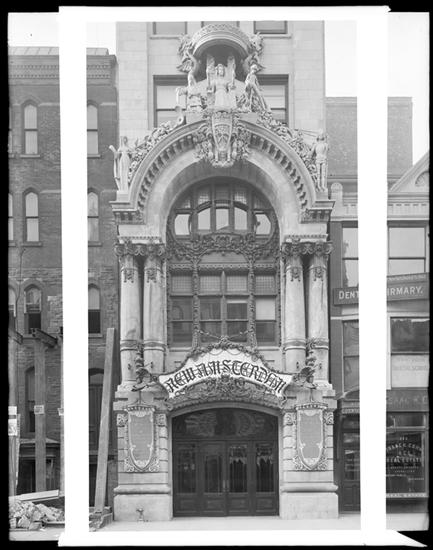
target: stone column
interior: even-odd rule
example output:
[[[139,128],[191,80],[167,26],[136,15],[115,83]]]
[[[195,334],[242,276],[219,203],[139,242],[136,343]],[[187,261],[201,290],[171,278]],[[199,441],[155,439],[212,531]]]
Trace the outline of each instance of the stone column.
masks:
[[[306,332],[305,329],[305,306],[304,287],[303,264],[301,255],[301,245],[298,243],[284,243],[282,247],[282,254],[285,266],[285,296],[284,300],[285,315],[284,317],[285,321],[283,347],[285,355],[285,371],[291,373],[296,373],[298,366],[303,367],[305,360]]]
[[[327,263],[332,247],[331,242],[317,242],[312,244],[308,260],[308,324],[308,342],[314,352],[317,359],[317,363],[318,367],[315,374],[315,380],[320,380],[328,382],[329,344],[328,313]]]
[[[150,245],[144,245],[146,248],[146,254],[144,262],[143,281],[143,356],[144,364],[153,363],[151,370],[155,372],[163,372],[165,348],[166,304],[166,290],[164,269],[165,247],[161,244]]]
[[[138,262],[136,251],[136,246],[129,243],[116,245],[115,252],[119,256],[120,266],[120,349],[121,375],[121,386],[126,388],[135,384],[135,361],[137,348],[141,335],[140,289]]]

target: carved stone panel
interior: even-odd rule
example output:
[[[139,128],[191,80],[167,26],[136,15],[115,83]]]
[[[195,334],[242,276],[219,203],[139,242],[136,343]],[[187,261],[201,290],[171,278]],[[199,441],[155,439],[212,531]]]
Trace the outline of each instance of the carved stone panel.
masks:
[[[300,470],[325,470],[327,465],[325,446],[325,426],[324,415],[327,405],[323,403],[312,402],[295,406],[296,414],[296,446],[294,460],[295,469]]]
[[[124,461],[124,468],[125,472],[153,472],[159,470],[158,445],[154,408],[139,404],[129,406],[125,409],[127,417],[125,424],[125,449],[126,453]]]

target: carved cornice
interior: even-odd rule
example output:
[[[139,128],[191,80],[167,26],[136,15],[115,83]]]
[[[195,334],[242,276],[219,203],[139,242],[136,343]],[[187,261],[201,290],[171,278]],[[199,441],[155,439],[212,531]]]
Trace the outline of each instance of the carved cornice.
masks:
[[[302,242],[298,239],[294,239],[290,242],[281,243],[281,253],[283,260],[288,261],[292,258],[303,256],[313,256],[326,257],[332,252],[333,248],[331,241],[314,241],[316,242],[306,241]]]
[[[164,243],[134,243],[129,239],[124,239],[123,243],[115,243],[114,248],[115,255],[121,259],[126,256],[138,257],[136,256],[147,258],[164,260],[166,253],[166,247]]]
[[[237,49],[242,54],[245,56],[249,53],[250,47],[250,38],[240,29],[226,23],[213,23],[203,27],[192,36],[191,41],[193,55],[200,55],[200,53],[203,49],[216,44],[229,44]]]

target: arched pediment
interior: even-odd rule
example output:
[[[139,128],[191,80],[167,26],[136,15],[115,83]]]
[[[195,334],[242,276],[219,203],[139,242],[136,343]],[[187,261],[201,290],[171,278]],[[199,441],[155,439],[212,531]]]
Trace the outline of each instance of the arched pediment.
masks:
[[[305,142],[300,150],[299,141],[286,134],[286,138],[292,139],[292,147],[283,137],[255,122],[236,116],[232,130],[232,143],[236,143],[235,152],[222,160],[208,155],[209,148],[206,144],[209,134],[206,130],[213,127],[202,119],[179,126],[169,131],[148,151],[138,148],[133,152],[128,192],[118,192],[117,199],[112,205],[118,223],[144,223],[152,226],[153,234],[162,236],[165,231],[166,215],[174,201],[187,186],[206,177],[218,175],[236,177],[246,180],[266,194],[280,221],[281,230],[284,234],[294,228],[283,220],[288,215],[298,223],[327,221],[332,205],[326,194],[316,191],[314,176],[314,168],[308,161]]]

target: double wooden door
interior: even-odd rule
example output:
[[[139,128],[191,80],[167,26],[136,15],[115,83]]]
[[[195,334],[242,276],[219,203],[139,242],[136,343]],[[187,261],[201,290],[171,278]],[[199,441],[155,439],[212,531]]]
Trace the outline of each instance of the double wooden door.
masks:
[[[174,515],[179,516],[216,516],[239,515],[274,515],[278,513],[277,450],[276,441],[252,441],[214,440],[212,441],[192,441],[176,442],[174,450]]]

